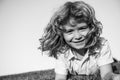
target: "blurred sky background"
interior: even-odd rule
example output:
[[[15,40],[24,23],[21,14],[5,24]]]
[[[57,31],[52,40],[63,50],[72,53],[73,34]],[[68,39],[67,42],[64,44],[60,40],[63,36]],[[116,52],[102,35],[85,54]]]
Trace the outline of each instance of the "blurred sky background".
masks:
[[[4,75],[20,73],[26,72],[33,71],[48,69],[54,68],[55,60],[46,56],[43,56],[39,53],[41,53],[37,48],[39,47],[39,43],[40,44],[38,39],[40,38],[43,32],[44,26],[45,28],[50,19],[52,15],[59,7],[61,5],[65,2],[68,1],[75,1],[73,0],[0,0],[0,76]],[[102,22],[103,26],[103,32],[102,36],[106,37],[109,41],[113,56],[117,59],[120,60],[120,0],[82,0],[84,1],[94,7],[94,8],[96,12],[97,19]]]

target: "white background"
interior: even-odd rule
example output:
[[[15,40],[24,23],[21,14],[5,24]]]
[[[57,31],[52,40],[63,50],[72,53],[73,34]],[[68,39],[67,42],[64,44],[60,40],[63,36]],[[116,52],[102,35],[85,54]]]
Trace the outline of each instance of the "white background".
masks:
[[[0,0],[0,76],[3,75],[4,75],[27,72],[53,68],[54,66],[54,59],[50,58],[49,58],[46,56],[42,56],[37,48],[39,47],[39,43],[40,44],[38,39],[40,38],[43,32],[44,26],[45,28],[50,19],[52,15],[58,8],[61,5],[66,1],[69,1],[67,0]],[[92,6],[93,6],[96,12],[97,19],[101,21],[102,22],[104,27],[103,30],[103,34],[102,36],[106,37],[109,41],[111,48],[113,56],[117,59],[120,60],[120,52],[119,54],[120,48],[120,1],[118,0],[83,0],[86,2]],[[73,1],[75,0],[71,0]]]

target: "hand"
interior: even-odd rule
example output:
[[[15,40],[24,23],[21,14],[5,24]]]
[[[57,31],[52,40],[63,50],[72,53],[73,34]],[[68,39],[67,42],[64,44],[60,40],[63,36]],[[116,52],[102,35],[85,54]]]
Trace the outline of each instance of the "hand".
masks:
[[[120,74],[113,74],[113,80],[120,80]]]

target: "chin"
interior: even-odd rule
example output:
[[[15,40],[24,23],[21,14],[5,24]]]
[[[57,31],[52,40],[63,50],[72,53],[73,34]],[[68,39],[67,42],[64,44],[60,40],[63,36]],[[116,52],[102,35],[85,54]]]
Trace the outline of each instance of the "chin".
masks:
[[[73,48],[76,49],[81,49],[85,48],[85,43],[69,43],[68,45]]]
[[[83,49],[85,47],[73,47],[76,49]]]
[[[82,46],[71,46],[75,49],[81,49],[85,48],[85,45],[80,45]]]

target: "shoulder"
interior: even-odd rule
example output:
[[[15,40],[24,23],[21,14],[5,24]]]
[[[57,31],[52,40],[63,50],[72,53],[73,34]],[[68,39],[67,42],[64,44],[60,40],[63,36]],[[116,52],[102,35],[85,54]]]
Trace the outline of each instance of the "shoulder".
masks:
[[[102,37],[100,37],[100,39],[102,46],[107,45],[109,44],[108,40],[106,38]]]
[[[67,74],[67,64],[66,66],[67,61],[65,56],[68,52],[68,49],[66,52],[65,50],[63,54],[63,52],[58,54],[57,57],[58,58],[54,61],[56,61],[55,66],[55,73],[65,75]]]
[[[94,53],[97,53],[96,56],[100,56],[101,55],[101,51],[103,51],[106,50],[106,47],[109,46],[108,40],[103,37],[100,37],[97,42],[96,45],[94,46],[93,50],[92,49],[89,50]],[[92,50],[92,51],[91,50]]]
[[[101,53],[103,53],[107,51],[111,51],[109,41],[106,39],[102,37],[101,38],[101,51],[100,49]]]
[[[100,49],[98,61],[99,65],[100,66],[114,62],[113,61],[113,59],[111,51],[108,40],[104,38],[101,38],[101,49]]]
[[[106,38],[102,37],[100,37],[98,41],[98,45],[99,47],[95,49],[96,51],[100,52],[106,50],[108,47],[109,49],[109,42]]]
[[[104,56],[106,54],[111,54],[111,51],[109,43],[107,39],[103,37],[100,37],[99,41],[100,41],[99,47],[100,45],[100,47],[94,51],[98,53],[97,55],[100,57]]]

